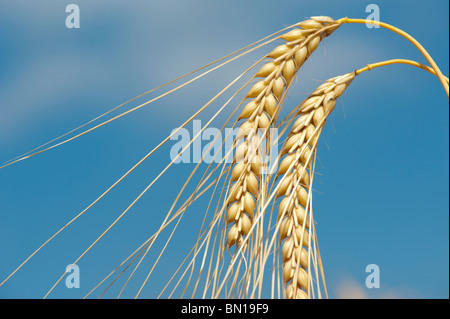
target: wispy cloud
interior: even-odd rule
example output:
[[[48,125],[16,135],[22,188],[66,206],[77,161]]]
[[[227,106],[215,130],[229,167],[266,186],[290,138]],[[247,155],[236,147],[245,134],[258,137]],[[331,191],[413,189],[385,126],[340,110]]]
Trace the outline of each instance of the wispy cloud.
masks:
[[[358,281],[353,277],[349,276],[344,276],[336,286],[335,291],[336,298],[341,299],[405,299],[424,298],[423,294],[416,290],[410,287],[397,287],[391,286],[383,282],[380,288],[375,288],[369,289],[362,283]]]

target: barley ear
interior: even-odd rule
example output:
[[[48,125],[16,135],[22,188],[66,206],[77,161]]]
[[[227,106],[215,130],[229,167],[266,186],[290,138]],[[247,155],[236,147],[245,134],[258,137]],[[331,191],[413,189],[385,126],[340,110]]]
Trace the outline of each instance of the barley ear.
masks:
[[[291,299],[304,298],[309,298],[309,286],[310,256],[309,247],[311,232],[310,222],[312,176],[313,172],[312,165],[313,156],[316,152],[319,137],[328,115],[332,112],[336,104],[336,99],[343,93],[354,78],[354,72],[328,80],[317,88],[300,107],[298,117],[293,124],[289,135],[282,150],[283,157],[278,172],[278,177],[282,177],[277,188],[277,197],[282,197],[278,210],[278,218],[279,236],[282,258],[282,274],[287,298]]]
[[[240,246],[249,232],[253,223],[254,211],[259,194],[259,184],[261,171],[262,155],[259,149],[263,139],[281,105],[281,98],[302,65],[316,49],[323,38],[329,35],[338,28],[340,24],[336,23],[333,19],[324,17],[315,17],[297,24],[296,28],[280,36],[286,43],[278,46],[266,56],[270,61],[266,62],[254,76],[260,79],[253,84],[245,98],[249,100],[238,117],[245,120],[240,126],[234,145],[241,144],[235,149],[240,150],[236,154],[231,175],[229,192],[226,200],[227,208],[227,222],[228,226],[227,243],[228,247],[235,245]],[[263,133],[261,139],[258,133]]]

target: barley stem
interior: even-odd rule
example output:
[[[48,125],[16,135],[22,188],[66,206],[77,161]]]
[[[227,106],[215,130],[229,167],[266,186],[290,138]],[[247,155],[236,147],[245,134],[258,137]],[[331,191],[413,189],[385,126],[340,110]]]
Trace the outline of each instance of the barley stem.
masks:
[[[337,20],[338,23],[352,23],[367,24],[367,23],[383,27],[400,35],[405,38],[413,44],[422,54],[429,63],[431,67],[435,70],[436,74],[440,81],[448,97],[449,95],[449,87],[448,82],[446,82],[445,78],[440,69],[435,62],[431,56],[421,44],[413,37],[404,31],[398,28],[383,22],[364,19],[351,19],[346,17],[341,19]]]
[[[391,59],[393,60],[388,60],[380,62],[369,64],[365,67],[355,71],[356,75],[358,75],[363,72],[379,67],[388,65],[397,64],[405,64],[415,66],[424,70],[436,76],[437,76],[436,71],[428,66],[422,64],[418,62],[412,60],[402,59]],[[444,76],[443,76],[446,83],[448,84],[449,82],[449,78]]]

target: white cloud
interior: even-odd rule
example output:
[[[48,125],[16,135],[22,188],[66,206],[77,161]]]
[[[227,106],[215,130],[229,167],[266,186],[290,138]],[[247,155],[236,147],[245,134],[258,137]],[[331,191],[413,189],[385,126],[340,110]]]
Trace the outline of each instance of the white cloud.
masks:
[[[369,289],[365,287],[364,283],[359,282],[354,278],[350,276],[344,276],[336,286],[335,284],[335,294],[337,299],[408,299],[423,298],[423,295],[418,291],[410,287],[396,287],[382,282],[382,287]]]

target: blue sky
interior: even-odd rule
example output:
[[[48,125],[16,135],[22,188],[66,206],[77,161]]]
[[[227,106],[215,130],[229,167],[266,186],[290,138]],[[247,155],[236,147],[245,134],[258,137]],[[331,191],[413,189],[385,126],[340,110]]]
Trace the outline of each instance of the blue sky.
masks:
[[[327,15],[337,19],[343,17],[364,18],[367,3],[376,3],[380,8],[381,20],[402,28],[421,42],[448,76],[448,1],[277,1],[276,7],[272,1],[75,1],[81,11],[81,29],[65,28],[65,8],[71,1],[1,1],[0,13],[0,162],[4,162],[41,144],[152,88],[162,84],[289,25],[314,15]],[[430,74],[409,66],[395,65],[367,72],[358,77],[343,96],[323,133],[318,155],[322,164],[317,179],[314,211],[330,297],[341,297],[353,291],[370,298],[390,297],[409,298],[449,298],[448,275],[449,151],[448,100],[438,80]],[[61,147],[0,170],[0,281],[4,278],[44,241],[88,205],[166,136],[252,63],[269,51],[275,45],[269,45],[209,75],[184,89]],[[169,161],[169,147],[163,147],[115,190],[44,249],[0,289],[0,298],[41,298],[64,271],[131,202]],[[352,71],[369,63],[394,58],[406,58],[424,62],[423,58],[411,44],[397,35],[382,29],[368,29],[363,25],[344,25],[323,43],[302,69],[284,105],[288,109],[296,105],[323,80]],[[58,298],[80,298],[156,229],[175,196],[194,164],[182,164],[171,170],[81,262],[82,288],[69,290],[61,283],[50,297]],[[143,291],[142,297],[152,297],[196,239],[201,212],[207,201],[199,201],[177,232],[167,258]],[[381,267],[381,289],[369,290],[364,287],[366,265],[373,263]],[[145,276],[156,253],[147,258],[138,277]],[[139,283],[136,279],[123,296],[131,298]],[[212,124],[220,128],[231,107]],[[216,112],[217,106],[199,117],[205,121]],[[145,101],[145,97],[133,102],[133,106]]]

